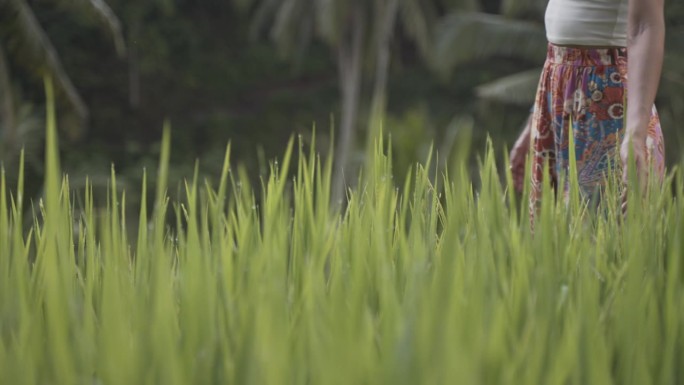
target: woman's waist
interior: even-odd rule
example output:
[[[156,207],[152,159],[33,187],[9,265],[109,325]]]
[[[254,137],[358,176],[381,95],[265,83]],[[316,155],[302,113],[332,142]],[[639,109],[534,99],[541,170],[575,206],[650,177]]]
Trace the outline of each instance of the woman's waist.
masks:
[[[627,51],[626,47],[620,46],[600,46],[578,45],[560,45],[549,42],[547,52],[547,62],[558,64],[581,66],[600,66],[623,65],[627,65]]]

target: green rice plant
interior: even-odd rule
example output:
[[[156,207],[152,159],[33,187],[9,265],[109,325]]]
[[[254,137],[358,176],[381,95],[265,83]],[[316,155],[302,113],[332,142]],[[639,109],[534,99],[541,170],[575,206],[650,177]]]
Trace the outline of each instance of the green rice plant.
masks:
[[[571,165],[569,202],[555,198],[547,185],[532,233],[526,207],[527,191],[520,197],[510,190],[511,175],[499,172],[491,142],[480,162],[479,183],[473,184],[464,158],[457,156],[444,175],[430,175],[432,155],[408,173],[402,186],[395,185],[390,148],[378,137],[372,160],[342,206],[331,204],[332,161],[304,148],[301,141],[291,141],[281,161],[272,163],[260,186],[252,186],[244,170],[231,166],[229,146],[217,185],[199,179],[198,172],[183,185],[184,199],[171,202],[166,194],[170,147],[169,129],[165,128],[154,202],[143,202],[136,218],[127,217],[125,192],[121,194],[113,168],[106,205],[97,207],[89,183],[83,191],[71,191],[68,176],[60,173],[51,85],[45,81],[48,95],[45,194],[40,201],[25,203],[22,169],[16,186],[9,186],[0,175],[0,383],[7,384],[674,384],[682,382],[684,351],[684,270],[681,260],[684,250],[684,183],[675,169],[665,182],[650,181],[648,194],[628,193],[628,214],[622,216],[618,178],[611,178],[599,207],[588,206],[579,196]],[[35,217],[27,231],[22,219],[26,211]],[[147,181],[144,177],[141,196],[147,196]]]

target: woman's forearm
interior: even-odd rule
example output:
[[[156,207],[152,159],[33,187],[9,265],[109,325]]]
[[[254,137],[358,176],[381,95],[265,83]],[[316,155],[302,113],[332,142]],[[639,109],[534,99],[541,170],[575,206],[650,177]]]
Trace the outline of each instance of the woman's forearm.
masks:
[[[626,133],[633,138],[646,139],[647,130],[660,79],[664,53],[664,42],[665,30],[662,0],[630,0],[629,8],[628,47],[629,61],[628,65],[627,106],[627,120]]]

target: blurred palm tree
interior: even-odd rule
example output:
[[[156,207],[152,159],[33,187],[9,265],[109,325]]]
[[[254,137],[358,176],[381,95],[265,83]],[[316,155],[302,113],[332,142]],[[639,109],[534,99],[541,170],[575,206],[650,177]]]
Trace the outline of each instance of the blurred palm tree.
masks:
[[[284,56],[297,58],[302,56],[314,39],[319,39],[329,46],[336,62],[341,100],[341,113],[336,152],[337,163],[333,186],[335,202],[343,197],[345,178],[354,179],[349,166],[355,146],[362,87],[367,76],[373,79],[371,107],[368,129],[368,138],[374,138],[380,128],[386,109],[386,90],[392,55],[392,40],[395,32],[400,26],[416,44],[422,54],[427,57],[432,48],[432,27],[444,9],[472,10],[476,8],[476,0],[233,0],[239,8],[252,11],[252,36],[259,37],[265,30]],[[372,74],[364,73],[364,68],[374,68]]]
[[[34,116],[27,113],[28,107],[24,106],[17,108],[17,98],[13,92],[14,87],[12,83],[10,59],[15,68],[28,74],[42,83],[43,76],[48,75],[53,79],[58,98],[69,107],[68,114],[76,117],[77,123],[72,125],[69,134],[73,137],[78,136],[89,114],[88,109],[62,65],[58,54],[47,35],[39,23],[29,2],[25,0],[0,0],[0,131],[2,135],[2,144],[0,148],[0,158],[6,159],[17,155],[19,151],[27,142],[32,143],[40,126]],[[103,0],[52,0],[55,5],[73,12],[79,12],[93,19],[111,35],[117,52],[122,57],[125,53],[125,45],[118,18]]]

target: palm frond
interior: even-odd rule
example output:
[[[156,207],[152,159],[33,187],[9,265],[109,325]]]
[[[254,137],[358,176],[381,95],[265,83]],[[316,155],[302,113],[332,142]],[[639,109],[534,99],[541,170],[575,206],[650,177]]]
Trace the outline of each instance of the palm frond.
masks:
[[[479,10],[481,5],[478,0],[437,0],[437,2],[441,7],[443,9],[450,11],[456,11],[454,10],[463,11],[474,12]]]
[[[245,11],[249,9],[253,5],[255,1],[253,0],[232,0],[230,1],[238,11]]]
[[[250,36],[253,40],[259,38],[262,34],[272,23],[277,14],[281,1],[279,0],[262,0],[259,4],[255,11],[250,24]]]
[[[121,57],[125,55],[126,49],[125,39],[123,35],[120,21],[116,15],[104,0],[53,0],[57,5],[68,8],[76,12],[82,13],[95,19],[98,23],[111,37],[114,43],[117,54]]]
[[[541,72],[541,68],[534,68],[536,69],[521,72],[501,78],[477,87],[476,92],[477,96],[483,99],[495,101],[503,103],[512,104],[523,106],[531,106],[534,102]]]
[[[3,30],[7,48],[14,60],[18,62],[38,79],[42,80],[43,74],[49,74],[53,79],[58,96],[67,102],[74,112],[83,123],[88,117],[88,110],[84,102],[64,70],[58,55],[55,49],[38,22],[32,10],[25,0],[7,0],[0,3],[0,24]]]
[[[316,14],[316,26],[318,33],[322,39],[329,43],[333,44],[339,40],[340,36],[339,19],[346,17],[339,12],[339,2],[335,0],[315,0]]]
[[[313,38],[314,31],[313,26],[315,15],[312,13],[316,11],[309,0],[281,0],[281,4],[275,17],[271,31],[271,37],[276,43],[281,52],[284,56],[301,53]]]
[[[0,44],[0,124],[4,130],[0,130],[0,133],[5,141],[9,137],[13,137],[14,121],[14,111],[12,89],[10,81],[9,67],[6,58],[2,44]]]
[[[543,62],[547,48],[547,43],[543,26],[535,23],[508,19],[501,16],[479,13],[459,13],[447,15],[436,29],[435,49],[431,59],[431,64],[434,69],[443,76],[448,77],[454,68],[465,63],[496,57],[500,57],[521,59],[539,63]]]
[[[432,3],[419,0],[403,0],[400,5],[400,19],[402,26],[409,36],[416,44],[423,56],[428,57],[432,49],[432,35],[431,26],[435,24],[437,20],[437,14]]]
[[[502,0],[501,5],[501,12],[503,16],[530,19],[541,19],[545,11],[548,1],[546,0]]]

